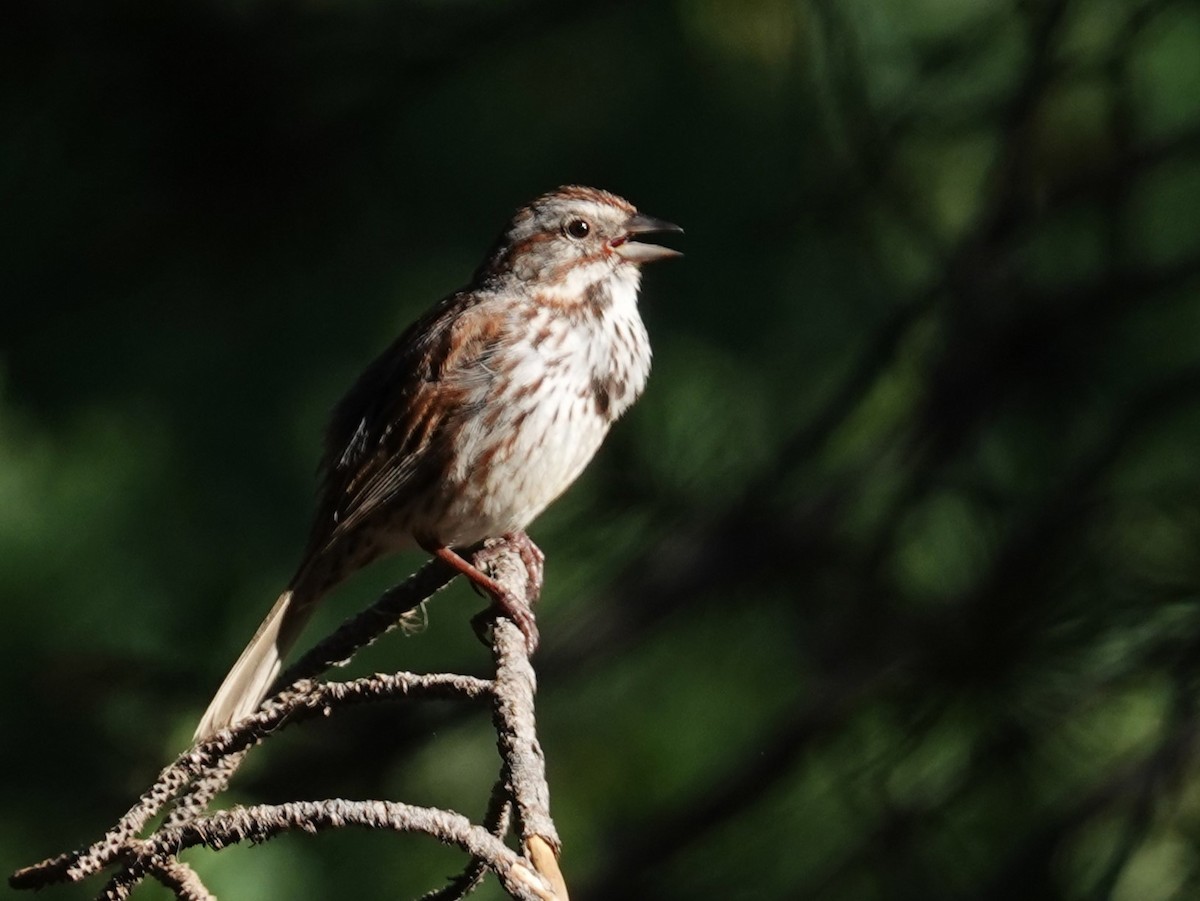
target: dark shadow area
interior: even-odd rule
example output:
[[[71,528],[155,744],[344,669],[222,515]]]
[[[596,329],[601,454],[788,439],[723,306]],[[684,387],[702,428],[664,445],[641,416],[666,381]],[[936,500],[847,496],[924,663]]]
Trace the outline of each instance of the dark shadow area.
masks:
[[[427,306],[465,281],[513,208],[561,182],[595,183],[687,228],[684,260],[647,272],[641,303],[656,353],[649,389],[579,482],[529,530],[548,556],[538,656],[539,720],[571,897],[880,899],[1180,899],[1200,894],[1196,768],[1200,615],[1200,8],[1178,0],[1053,0],[1041,3],[696,0],[684,3],[247,3],[10,4],[0,42],[0,524],[0,626],[5,692],[0,864],[7,872],[102,831],[183,746],[218,680],[290,573],[307,533],[323,417],[360,368]],[[488,723],[450,711],[377,708],[286,736],[238,775],[238,801],[386,797],[450,808],[475,804],[495,769]],[[417,843],[341,834],[187,858],[222,898],[409,898],[435,885],[460,862]],[[352,670],[482,671],[488,660],[467,624],[482,602],[458,586],[431,603],[424,633],[381,641]],[[339,591],[311,633],[331,626],[420,563],[416,556],[374,567]],[[91,897],[97,885],[53,891],[55,898]]]

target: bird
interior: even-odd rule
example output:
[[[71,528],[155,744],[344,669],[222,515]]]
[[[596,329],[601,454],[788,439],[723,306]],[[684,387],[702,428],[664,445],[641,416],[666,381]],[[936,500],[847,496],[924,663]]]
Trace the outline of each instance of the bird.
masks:
[[[333,410],[325,434],[318,505],[299,567],[218,689],[194,732],[201,741],[255,711],[280,671],[282,661],[320,601],[336,585],[381,556],[419,547],[463,574],[520,624],[531,650],[538,644],[532,613],[458,552],[488,538],[519,536],[523,551],[541,556],[523,530],[582,473],[614,423],[642,394],[651,368],[651,346],[637,305],[643,264],[680,256],[681,252],[645,239],[682,228],[642,213],[627,200],[599,188],[569,184],[543,194],[515,212],[467,284],[436,303],[367,366]]]

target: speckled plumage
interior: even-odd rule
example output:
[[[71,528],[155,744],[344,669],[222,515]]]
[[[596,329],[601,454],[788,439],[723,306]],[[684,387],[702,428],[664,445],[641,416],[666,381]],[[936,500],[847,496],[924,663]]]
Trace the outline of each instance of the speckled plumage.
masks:
[[[441,556],[489,537],[519,532],[574,481],[594,455],[612,424],[641,394],[650,371],[651,347],[637,307],[641,263],[678,255],[665,248],[635,241],[639,234],[678,229],[638,213],[627,201],[599,189],[569,186],[544,195],[516,213],[468,287],[445,298],[406,331],[367,368],[335,409],[327,430],[321,499],[307,549],[297,573],[225,680],[196,731],[201,738],[255,710],[315,605],[333,586],[380,555],[417,545]],[[467,564],[466,575],[488,589],[488,580]]]

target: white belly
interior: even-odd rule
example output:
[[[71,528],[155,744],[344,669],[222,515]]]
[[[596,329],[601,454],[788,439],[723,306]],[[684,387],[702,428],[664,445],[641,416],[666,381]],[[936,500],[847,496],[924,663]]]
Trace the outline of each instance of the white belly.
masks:
[[[572,321],[564,329],[560,309],[541,309],[521,320],[514,340],[491,366],[498,372],[511,370],[511,378],[495,379],[495,389],[480,412],[472,416],[457,438],[457,465],[447,480],[457,487],[436,532],[445,544],[461,545],[524,528],[578,477],[600,446],[612,423],[640,395],[649,373],[650,345],[636,307],[636,282],[620,286],[598,317]]]

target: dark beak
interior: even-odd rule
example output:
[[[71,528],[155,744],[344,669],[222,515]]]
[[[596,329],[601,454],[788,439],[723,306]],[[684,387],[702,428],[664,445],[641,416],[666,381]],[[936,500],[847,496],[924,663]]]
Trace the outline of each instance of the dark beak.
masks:
[[[624,224],[624,234],[611,241],[612,250],[626,260],[637,264],[682,256],[682,253],[671,248],[639,241],[640,236],[667,232],[682,233],[683,229],[675,224],[643,214],[638,213],[628,218]]]

